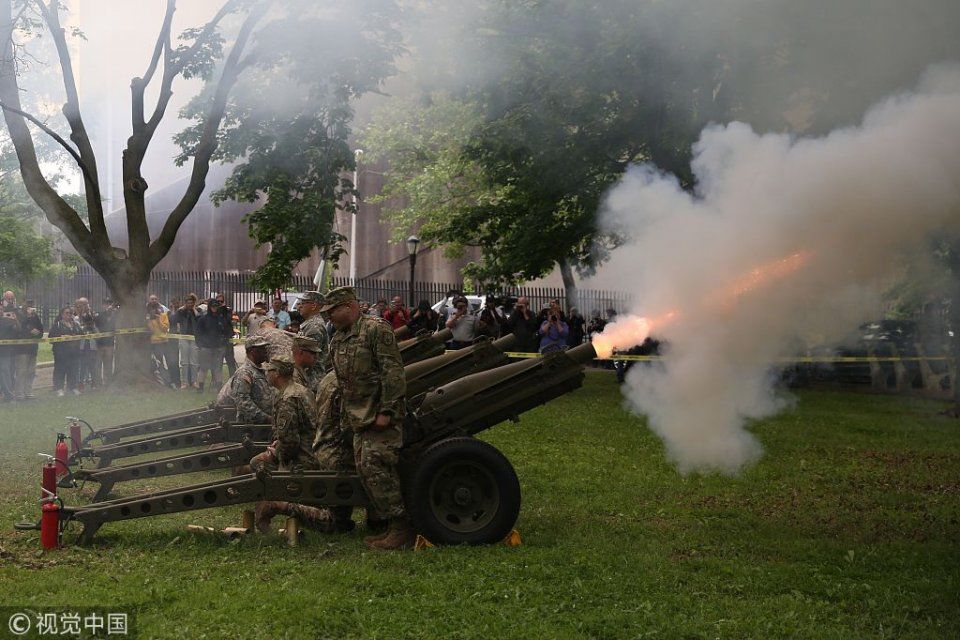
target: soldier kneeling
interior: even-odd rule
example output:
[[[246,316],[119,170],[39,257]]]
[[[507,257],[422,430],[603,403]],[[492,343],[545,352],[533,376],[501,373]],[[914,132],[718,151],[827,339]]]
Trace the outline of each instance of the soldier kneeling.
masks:
[[[290,356],[276,356],[263,365],[268,381],[277,391],[273,420],[274,442],[262,453],[250,460],[251,469],[261,477],[268,476],[272,471],[298,469],[316,469],[317,465],[311,449],[316,430],[313,419],[314,407],[314,398],[311,392],[294,381],[294,364]],[[256,527],[262,533],[268,533],[272,516],[279,514],[285,514],[297,517],[305,524],[315,529],[326,532],[333,531],[329,510],[292,503],[276,501],[261,501],[255,509]]]

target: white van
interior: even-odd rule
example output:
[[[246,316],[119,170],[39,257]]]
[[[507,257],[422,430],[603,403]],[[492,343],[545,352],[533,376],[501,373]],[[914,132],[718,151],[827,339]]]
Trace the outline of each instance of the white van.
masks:
[[[449,309],[452,313],[454,309],[453,301],[457,298],[462,296],[451,296],[441,300],[431,307],[432,309],[444,317]],[[484,303],[486,297],[478,295],[463,295],[468,301],[470,313],[474,315],[478,314]]]

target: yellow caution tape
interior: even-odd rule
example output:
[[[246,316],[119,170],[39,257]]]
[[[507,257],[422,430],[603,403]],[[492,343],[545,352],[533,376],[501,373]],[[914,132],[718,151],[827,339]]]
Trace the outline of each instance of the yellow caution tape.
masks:
[[[139,333],[149,332],[149,329],[121,329],[111,332],[100,332],[87,334],[31,339],[0,340],[0,345],[24,345],[37,344],[42,342],[49,343],[54,343],[94,339],[112,337],[116,335],[134,334]]]
[[[919,362],[924,361],[953,361],[954,357],[946,356],[801,356],[775,359],[777,364],[843,363]],[[150,333],[150,329],[143,328],[119,329],[112,332],[106,332],[49,338],[0,340],[0,345],[34,345],[42,342],[55,343],[111,337],[119,335]],[[615,361],[650,362],[662,360],[663,356],[616,354],[608,357],[596,357],[596,361]],[[195,341],[195,337],[187,334],[175,334],[169,333],[152,337],[167,340],[176,340]],[[528,352],[504,352],[507,357],[521,359],[539,358],[543,354]],[[245,338],[233,338],[228,341],[232,344],[242,344]]]
[[[54,343],[76,341],[111,337],[122,335],[126,335],[148,333],[152,332],[146,328],[135,328],[133,329],[120,329],[110,332],[102,332],[87,334],[64,336],[49,338],[0,340],[0,345],[35,345],[41,343]],[[195,341],[195,336],[187,334],[176,334],[168,333],[150,337],[166,340],[178,340]],[[230,339],[233,344],[242,343],[243,339]]]
[[[925,361],[952,361],[953,357],[945,356],[919,356],[909,357],[879,356],[875,357],[869,356],[857,357],[849,356],[819,356],[815,357],[804,357],[782,358],[775,360],[779,364],[812,363],[843,363]],[[598,357],[594,360],[603,361],[623,361],[646,362],[663,360],[663,356],[641,355],[632,355],[624,354],[605,357]],[[526,352],[507,352],[504,354],[511,358],[539,358],[543,354]]]

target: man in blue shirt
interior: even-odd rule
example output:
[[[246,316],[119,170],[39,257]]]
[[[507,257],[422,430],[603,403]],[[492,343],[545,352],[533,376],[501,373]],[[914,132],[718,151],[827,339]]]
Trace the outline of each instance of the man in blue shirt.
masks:
[[[291,320],[289,312],[282,310],[283,302],[279,297],[272,300],[272,309],[268,312],[267,316],[276,320],[277,328],[283,330],[290,324]]]

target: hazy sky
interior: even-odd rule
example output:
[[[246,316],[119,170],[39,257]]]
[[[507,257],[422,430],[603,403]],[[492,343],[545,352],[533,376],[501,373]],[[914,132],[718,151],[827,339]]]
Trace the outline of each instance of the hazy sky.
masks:
[[[129,83],[132,78],[145,72],[164,13],[165,0],[67,0],[71,13],[69,24],[79,26],[88,40],[71,39],[83,112],[97,155],[104,194],[110,201],[106,208],[110,212],[122,206],[120,164],[122,151],[131,132]],[[177,116],[178,109],[197,92],[200,82],[179,80],[174,83],[174,98],[146,156],[144,176],[153,192],[189,173],[189,167],[177,168],[171,160],[178,150],[170,138],[185,125]],[[188,0],[179,2],[174,21],[174,33],[205,23],[221,5],[221,0]],[[148,93],[147,110],[155,98],[155,93]]]

